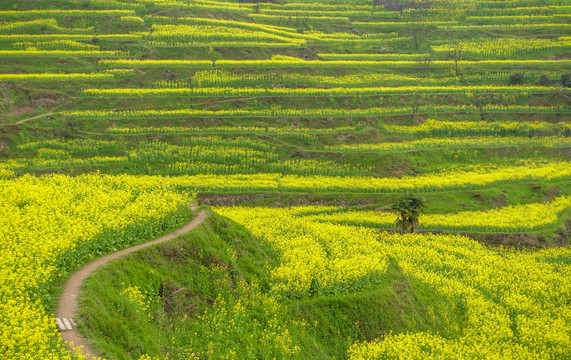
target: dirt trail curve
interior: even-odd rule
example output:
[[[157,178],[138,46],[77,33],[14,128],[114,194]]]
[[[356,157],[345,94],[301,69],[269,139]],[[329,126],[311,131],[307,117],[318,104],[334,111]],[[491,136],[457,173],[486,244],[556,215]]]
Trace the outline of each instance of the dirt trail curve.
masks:
[[[29,118],[23,119],[15,123],[15,125],[19,125],[29,121],[32,120],[39,118],[50,116],[56,114],[52,112],[48,112],[50,113],[46,113],[34,116]]]
[[[98,358],[89,347],[87,341],[78,333],[74,327],[75,324],[72,319],[76,316],[78,305],[78,297],[81,286],[86,278],[99,267],[113,260],[134,252],[140,249],[164,242],[191,231],[203,222],[207,215],[206,211],[200,211],[194,219],[187,225],[171,233],[160,238],[107,255],[92,262],[82,268],[70,277],[60,298],[59,304],[56,315],[58,324],[61,330],[61,335],[64,341],[73,341],[75,347],[83,346],[82,351],[85,356],[89,359]]]

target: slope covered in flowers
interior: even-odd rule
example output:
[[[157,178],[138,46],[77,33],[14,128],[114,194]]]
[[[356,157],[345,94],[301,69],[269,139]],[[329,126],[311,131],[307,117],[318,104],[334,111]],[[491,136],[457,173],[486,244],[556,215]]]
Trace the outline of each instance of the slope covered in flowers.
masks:
[[[188,216],[188,196],[170,191],[167,187],[130,176],[117,176],[90,175],[75,177],[59,175],[42,177],[25,176],[14,180],[1,180],[0,225],[0,285],[2,289],[0,303],[0,352],[4,358],[23,358],[30,355],[34,358],[51,359],[72,358],[58,334],[55,321],[46,308],[55,300],[54,285],[66,278],[70,271],[92,258],[152,237],[180,223]]]
[[[389,256],[396,261],[412,282],[429,286],[434,292],[446,298],[452,307],[460,310],[463,316],[460,322],[455,324],[455,337],[447,337],[428,332],[389,334],[379,341],[355,343],[349,350],[350,359],[419,358],[447,359],[484,358],[497,359],[563,359],[571,350],[571,311],[569,304],[571,289],[569,258],[569,249],[555,249],[536,252],[505,249],[491,249],[466,237],[445,235],[393,234],[373,232],[357,225],[322,225],[311,212],[317,210],[305,207],[301,213],[295,209],[239,208],[224,208],[217,211],[244,225],[280,253],[281,264],[270,274],[278,289],[301,290],[308,289],[310,284],[322,284],[321,291],[347,292],[358,291],[361,285],[370,285],[370,280],[383,275],[377,267],[368,266],[371,262],[382,264],[385,257]],[[332,269],[322,275],[322,265],[344,263],[344,272],[339,274]],[[339,282],[335,288],[331,284],[331,275]],[[504,214],[497,212],[492,215],[501,218]]]

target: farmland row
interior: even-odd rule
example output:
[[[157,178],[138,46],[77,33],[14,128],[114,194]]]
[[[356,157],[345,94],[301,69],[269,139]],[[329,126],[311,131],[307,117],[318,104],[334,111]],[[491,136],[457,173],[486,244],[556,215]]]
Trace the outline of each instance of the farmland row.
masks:
[[[353,96],[376,95],[415,94],[523,94],[568,93],[570,89],[545,86],[521,86],[517,85],[511,86],[451,86],[405,86],[383,87],[337,88],[237,88],[230,87],[184,88],[121,88],[99,89],[83,89],[84,96],[102,97],[111,97],[115,96],[128,97],[150,97],[173,96],[265,96],[269,97],[274,96]]]
[[[486,211],[469,211],[446,214],[422,214],[419,220],[419,228],[426,230],[442,230],[494,232],[495,231],[520,232],[527,232],[556,226],[561,214],[571,207],[571,197],[561,196],[551,202],[543,204],[538,203],[519,205],[511,205]],[[304,215],[308,220],[358,226],[364,226],[388,229],[394,229],[395,214],[390,212],[349,210],[339,207],[310,207],[303,210],[312,214]]]
[[[64,112],[64,116],[82,119],[112,119],[177,118],[196,118],[213,117],[217,118],[232,117],[274,117],[297,118],[347,118],[372,117],[386,115],[416,114],[475,113],[527,113],[566,114],[570,111],[568,107],[544,107],[522,106],[485,106],[480,109],[474,106],[465,105],[459,106],[447,106],[421,106],[417,108],[409,107],[398,108],[394,107],[385,107],[354,109],[339,109],[333,108],[311,109],[299,109],[275,107],[266,109],[254,110],[243,109],[225,110],[185,109],[161,110],[125,110],[121,111],[101,110],[92,110],[70,111]]]
[[[133,67],[137,68],[156,67],[182,67],[194,69],[223,68],[252,68],[263,69],[267,68],[276,69],[299,68],[335,68],[339,67],[352,68],[366,68],[370,70],[393,68],[452,68],[456,65],[467,67],[474,67],[505,71],[507,67],[546,68],[569,67],[571,60],[492,60],[470,61],[437,60],[428,62],[404,60],[386,61],[359,61],[355,60],[335,61],[303,60],[299,59],[293,60],[218,60],[214,61],[208,60],[156,60],[114,59],[98,61],[100,66],[107,67]]]
[[[282,171],[287,168],[307,174],[307,176],[293,175],[282,175],[278,173],[268,173],[225,175],[209,174],[177,177],[172,179],[173,183],[188,187],[194,191],[219,192],[291,192],[319,193],[332,192],[367,193],[408,192],[413,190],[420,192],[443,191],[458,189],[478,189],[494,185],[537,181],[558,182],[565,181],[571,174],[567,162],[527,163],[511,166],[485,166],[463,169],[453,169],[445,171],[398,178],[379,178],[368,176],[340,176],[310,175],[314,171],[321,171],[320,166],[325,164],[325,170],[344,175],[352,171],[344,168],[332,168],[327,163],[321,164],[311,161],[305,163],[295,162],[278,164],[277,171]],[[87,165],[98,165],[97,161],[113,161],[118,164],[127,162],[127,157],[70,159],[70,165],[78,165],[82,162]],[[162,157],[176,162],[176,155],[152,152],[142,155],[148,161],[160,161]],[[40,160],[39,164],[53,164],[58,167],[65,166],[65,154],[55,151],[51,151],[59,153],[60,159],[48,159]],[[216,159],[224,158],[219,154],[204,154],[205,158]],[[254,166],[260,162],[253,157],[248,159],[248,166]],[[28,166],[27,161],[11,161],[16,166]],[[9,178],[13,172],[7,162],[8,168],[4,168]],[[155,156],[159,159],[152,159],[147,156]],[[184,165],[180,171],[184,172]]]

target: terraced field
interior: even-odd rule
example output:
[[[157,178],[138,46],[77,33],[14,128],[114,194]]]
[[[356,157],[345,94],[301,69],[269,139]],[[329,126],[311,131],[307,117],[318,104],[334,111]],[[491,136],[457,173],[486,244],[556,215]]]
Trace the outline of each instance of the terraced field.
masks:
[[[351,0],[256,2],[205,0],[2,0],[0,7],[0,359],[81,359],[86,355],[61,339],[54,313],[65,280],[90,260],[151,239],[187,223],[193,215],[188,204],[199,203],[211,216],[197,230],[176,240],[117,261],[93,274],[85,285],[76,322],[98,356],[114,359],[310,359],[567,359],[571,351],[571,253],[569,249],[571,202],[571,71],[570,2],[563,0]],[[391,205],[405,194],[421,195],[427,203],[416,234],[399,234]]]

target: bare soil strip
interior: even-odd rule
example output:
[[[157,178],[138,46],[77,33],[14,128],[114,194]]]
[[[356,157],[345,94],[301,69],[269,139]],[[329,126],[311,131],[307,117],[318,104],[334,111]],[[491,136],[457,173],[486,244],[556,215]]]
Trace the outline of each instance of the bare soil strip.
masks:
[[[207,216],[207,212],[201,211],[188,225],[160,238],[119,251],[100,258],[85,266],[70,277],[60,298],[59,305],[55,316],[60,319],[72,319],[77,315],[78,299],[80,288],[86,278],[99,267],[111,261],[144,248],[170,240],[195,229]],[[82,353],[89,359],[98,358],[89,347],[87,340],[76,331],[75,327],[69,326],[65,326],[66,330],[60,333],[64,341],[73,342],[73,347],[77,347],[82,346]]]

